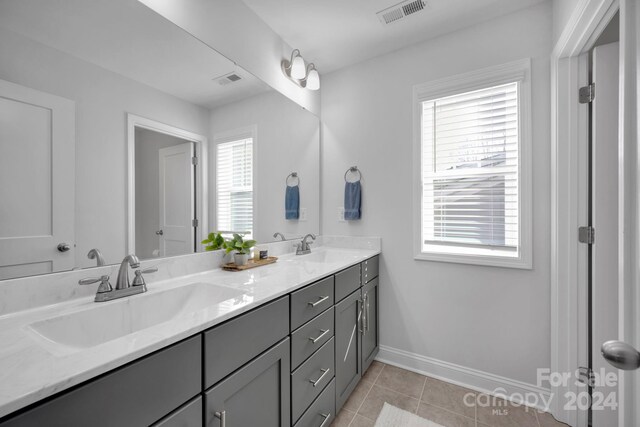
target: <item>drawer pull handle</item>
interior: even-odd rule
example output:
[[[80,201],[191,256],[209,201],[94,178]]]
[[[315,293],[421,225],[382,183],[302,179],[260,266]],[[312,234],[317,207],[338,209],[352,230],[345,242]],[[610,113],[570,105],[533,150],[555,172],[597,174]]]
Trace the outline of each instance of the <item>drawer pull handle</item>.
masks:
[[[325,419],[319,427],[324,427],[325,425],[331,417],[331,413],[325,414],[321,414],[323,413],[319,414]]]
[[[326,330],[320,330],[322,333],[317,337],[316,338],[310,337],[309,338],[310,341],[315,344],[318,341],[324,337],[330,330],[328,329]]]
[[[324,297],[320,297],[320,299],[315,302],[308,302],[308,305],[312,306],[310,307],[315,307],[325,301],[329,299],[329,296],[322,296]]]
[[[316,387],[322,380],[330,371],[330,369],[329,368],[325,369],[321,369],[322,374],[316,381],[309,379],[309,382],[314,386],[312,387]]]
[[[216,418],[220,419],[220,427],[226,427],[226,411],[222,411],[220,412],[215,412],[215,414],[214,414]]]

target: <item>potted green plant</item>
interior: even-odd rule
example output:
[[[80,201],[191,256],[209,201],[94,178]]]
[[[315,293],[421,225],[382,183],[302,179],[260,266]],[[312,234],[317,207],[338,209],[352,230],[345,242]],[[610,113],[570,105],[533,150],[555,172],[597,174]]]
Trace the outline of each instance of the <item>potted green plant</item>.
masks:
[[[243,236],[237,234],[233,234],[233,239],[229,240],[225,242],[225,247],[226,253],[229,253],[235,251],[234,258],[235,264],[239,266],[247,265],[248,261],[250,248],[256,245],[256,240],[243,240]]]
[[[201,243],[205,245],[205,251],[213,251],[223,249],[225,248],[225,240],[220,233],[213,232],[209,233],[207,239],[203,239]]]

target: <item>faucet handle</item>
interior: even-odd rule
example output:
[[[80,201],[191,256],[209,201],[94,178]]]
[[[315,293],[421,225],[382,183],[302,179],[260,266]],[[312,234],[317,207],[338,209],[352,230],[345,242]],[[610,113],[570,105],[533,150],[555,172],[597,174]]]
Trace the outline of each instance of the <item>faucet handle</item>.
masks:
[[[98,288],[97,293],[111,292],[113,289],[109,281],[109,275],[104,275],[98,278],[92,277],[80,279],[78,283],[81,285],[88,285],[100,282],[100,284]]]
[[[149,268],[142,270],[138,270],[140,269],[134,271],[135,276],[131,284],[131,286],[141,286],[146,285],[146,282],[143,277],[142,274],[149,274],[154,273],[158,271],[158,267],[149,267]]]

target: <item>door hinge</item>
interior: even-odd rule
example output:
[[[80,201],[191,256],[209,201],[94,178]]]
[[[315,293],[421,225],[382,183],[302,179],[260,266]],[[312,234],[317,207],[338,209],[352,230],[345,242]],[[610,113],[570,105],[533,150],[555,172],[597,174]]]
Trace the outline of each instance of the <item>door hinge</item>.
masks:
[[[199,223],[198,219],[193,219],[192,222],[192,227],[198,227]]]
[[[595,96],[595,83],[592,83],[588,85],[580,88],[579,91],[579,102],[582,104],[590,103],[594,100]]]
[[[582,226],[584,227],[579,227],[579,242],[589,244],[594,244],[595,242],[595,228],[591,226]]]
[[[581,383],[589,386],[592,387],[595,385],[595,377],[593,372],[592,369],[585,367],[579,367],[578,370],[578,376],[577,380]]]
[[[198,165],[198,158],[195,156],[193,156],[192,159],[192,165]]]

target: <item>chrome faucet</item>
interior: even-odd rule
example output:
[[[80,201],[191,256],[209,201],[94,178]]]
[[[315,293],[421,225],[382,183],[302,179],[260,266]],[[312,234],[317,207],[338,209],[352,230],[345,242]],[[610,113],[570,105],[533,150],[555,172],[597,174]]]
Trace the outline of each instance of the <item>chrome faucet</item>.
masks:
[[[127,289],[131,287],[130,280],[129,282],[128,266],[131,266],[131,268],[139,268],[139,260],[136,255],[130,254],[125,257],[121,263],[118,274],[116,284],[116,290]]]
[[[307,242],[308,237],[309,238],[310,236],[312,240],[316,240],[316,236],[312,234],[307,234],[297,246],[296,253],[296,255],[302,255],[311,253],[311,248],[308,246],[314,242]]]
[[[93,248],[88,252],[87,257],[90,259],[96,259],[97,263],[97,266],[102,266],[106,265],[104,257],[99,249],[95,248]]]
[[[286,240],[285,236],[281,233],[279,232],[277,232],[273,234],[273,237],[274,239],[278,237],[279,236],[282,241],[285,241]]]
[[[132,284],[129,279],[128,267],[137,268],[141,265],[136,255],[130,254],[125,257],[120,266],[115,289],[111,285],[109,281],[109,276],[104,275],[99,278],[87,278],[81,279],[78,283],[81,285],[87,285],[100,282],[95,298],[95,302],[101,302],[108,301],[141,293],[147,292],[146,282],[141,274],[153,273],[159,271],[155,266],[144,270],[136,270]]]

